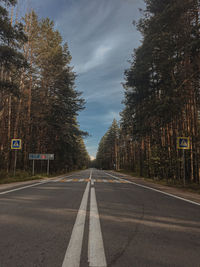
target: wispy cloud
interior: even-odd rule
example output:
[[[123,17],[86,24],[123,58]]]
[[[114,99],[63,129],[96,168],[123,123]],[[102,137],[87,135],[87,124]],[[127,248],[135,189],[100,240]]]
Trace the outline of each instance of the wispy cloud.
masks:
[[[80,114],[78,119],[80,123],[81,128],[88,131],[93,136],[87,138],[87,147],[90,154],[94,157],[100,139],[115,118],[119,120],[119,113],[123,107],[121,103],[123,96],[123,89],[120,83],[123,82],[124,74],[124,70],[129,67],[128,59],[130,59],[133,49],[139,46],[141,37],[132,24],[132,20],[137,20],[140,16],[139,8],[144,8],[144,0],[58,0],[23,0],[27,2],[30,1],[38,13],[40,17],[44,17],[48,16],[54,20],[57,29],[61,32],[64,42],[68,42],[70,52],[72,56],[72,64],[78,76],[76,80],[77,91],[78,90],[83,92],[83,96],[87,101],[86,109]]]
[[[75,65],[75,69],[73,70],[79,74],[87,72],[92,69],[93,69],[98,66],[103,64],[105,62],[106,58],[107,55],[110,50],[111,52],[112,47],[102,45],[95,49],[95,50],[92,55],[90,60],[86,62],[79,65]]]

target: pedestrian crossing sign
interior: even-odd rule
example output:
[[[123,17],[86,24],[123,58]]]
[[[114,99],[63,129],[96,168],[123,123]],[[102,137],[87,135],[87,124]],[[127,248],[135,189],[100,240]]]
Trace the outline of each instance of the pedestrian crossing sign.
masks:
[[[177,140],[177,148],[180,149],[190,149],[190,138],[188,137],[178,137]]]
[[[12,139],[11,142],[11,149],[16,149],[20,150],[21,148],[21,139]]]

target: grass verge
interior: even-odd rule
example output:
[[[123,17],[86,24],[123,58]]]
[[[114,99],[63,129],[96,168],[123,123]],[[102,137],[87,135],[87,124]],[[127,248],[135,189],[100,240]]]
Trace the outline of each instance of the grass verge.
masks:
[[[56,177],[62,175],[69,175],[77,171],[78,170],[71,171],[66,174],[67,173],[57,173],[51,174],[47,177],[47,174],[45,173],[38,174],[34,176],[32,176],[29,172],[17,170],[15,176],[13,176],[13,173],[7,173],[7,172],[2,170],[1,172],[0,170],[0,184],[7,184],[17,182],[21,182],[35,180],[39,180],[44,178],[51,178]]]
[[[28,172],[22,171],[17,171],[15,177],[14,175],[10,173],[6,173],[5,171],[1,171],[0,174],[0,184],[6,184],[16,182],[20,182],[32,180],[38,180],[44,178],[43,174],[40,174],[35,176],[31,176]]]

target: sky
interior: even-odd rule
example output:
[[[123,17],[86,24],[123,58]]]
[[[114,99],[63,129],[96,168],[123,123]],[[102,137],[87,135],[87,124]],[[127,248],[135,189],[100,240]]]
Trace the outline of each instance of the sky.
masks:
[[[124,90],[122,84],[124,81],[124,72],[130,65],[129,61],[134,49],[140,46],[142,38],[140,34],[132,24],[133,20],[137,20],[142,16],[139,9],[144,8],[144,4],[143,0],[31,0],[19,0],[19,9],[26,8],[31,6],[41,18],[48,17],[54,21],[55,27],[61,34],[63,38],[63,42],[67,42],[72,59],[71,63],[77,75],[76,84],[76,90],[81,91],[83,97],[86,101],[85,109],[78,115],[78,120],[81,130],[87,131],[90,135],[84,140],[89,154],[93,159],[96,155],[97,149],[101,138],[106,132],[111,125],[114,118],[120,120],[120,113],[123,109],[122,101],[124,96]]]

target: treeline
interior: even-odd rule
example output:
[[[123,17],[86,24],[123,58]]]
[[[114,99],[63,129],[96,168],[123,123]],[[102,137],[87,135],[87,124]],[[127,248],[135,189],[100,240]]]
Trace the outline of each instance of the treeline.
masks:
[[[18,152],[18,168],[28,170],[30,163],[28,157],[29,153],[48,153],[55,154],[55,159],[50,166],[53,171],[78,169],[88,166],[89,162],[89,157],[82,138],[88,134],[79,129],[77,121],[78,112],[84,108],[84,99],[81,98],[81,93],[75,90],[75,80],[76,76],[70,64],[71,58],[68,48],[67,43],[63,44],[62,38],[59,32],[54,29],[54,23],[48,18],[42,19],[38,19],[37,15],[33,10],[19,21],[15,15],[15,23],[13,8],[16,3],[16,0],[0,0],[0,169],[4,169],[8,171],[12,169],[14,160],[14,153],[11,149],[11,139],[16,138],[22,139],[22,150]],[[9,15],[12,6],[11,18]]]
[[[131,62],[130,68],[125,71],[125,97],[124,101],[125,107],[121,115],[121,120],[119,129],[109,147],[109,141],[106,150],[103,148],[108,139],[109,133],[113,127],[113,124],[100,143],[97,158],[97,164],[103,168],[130,169],[138,173],[142,176],[154,177],[170,179],[174,181],[183,181],[185,169],[186,181],[200,183],[199,165],[200,161],[200,127],[199,123],[200,101],[199,88],[200,90],[200,2],[196,0],[169,0],[165,1],[161,0],[146,0],[146,9],[143,13],[143,18],[136,24],[143,37],[141,46],[135,50]],[[185,160],[183,157],[183,150],[177,149],[177,137],[190,137],[190,149],[185,151]],[[116,155],[114,160],[102,161],[102,159],[106,159],[108,150]]]

